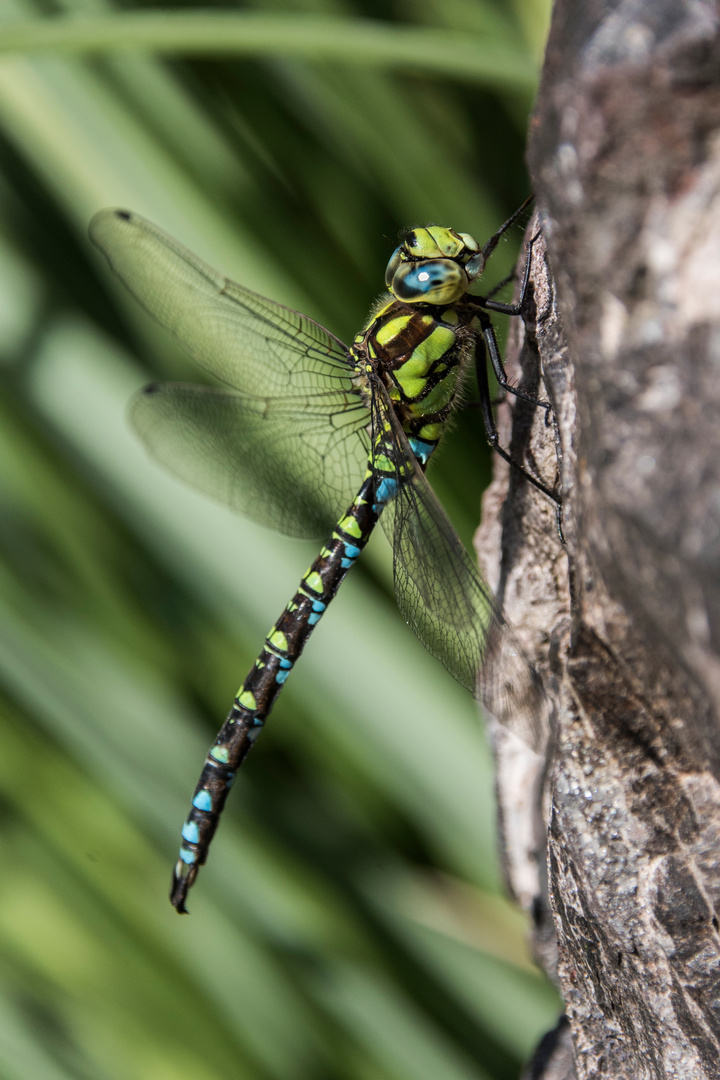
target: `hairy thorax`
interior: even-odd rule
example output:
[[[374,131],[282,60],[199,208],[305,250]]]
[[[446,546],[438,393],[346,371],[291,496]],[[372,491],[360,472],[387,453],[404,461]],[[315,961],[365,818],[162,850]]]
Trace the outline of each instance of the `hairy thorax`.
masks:
[[[350,351],[356,365],[356,384],[364,394],[369,395],[370,376],[379,377],[386,389],[405,432],[433,441],[439,438],[444,422],[450,413],[465,369],[472,356],[476,331],[472,306],[464,302],[443,306],[411,304],[392,299],[380,304],[365,328],[355,339]]]

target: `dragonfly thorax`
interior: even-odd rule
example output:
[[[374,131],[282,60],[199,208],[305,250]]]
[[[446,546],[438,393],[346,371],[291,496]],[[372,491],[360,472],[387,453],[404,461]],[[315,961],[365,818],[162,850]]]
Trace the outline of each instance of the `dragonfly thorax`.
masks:
[[[411,231],[391,256],[386,271],[386,285],[397,299],[407,303],[451,304],[461,298],[483,268],[484,260],[478,244],[470,235],[439,226],[429,226]]]
[[[177,476],[265,525],[295,536],[314,537],[323,521],[332,530],[277,622],[273,625],[207,756],[184,824],[170,900],[180,913],[208,850],[233,779],[264,726],[273,705],[309,637],[380,520],[393,546],[394,580],[400,612],[421,641],[469,691],[478,689],[478,672],[499,632],[507,633],[499,609],[423,475],[457,402],[464,372],[474,354],[488,438],[498,451],[555,501],[557,497],[498,446],[482,346],[486,345],[503,388],[548,411],[550,404],[508,384],[487,310],[519,314],[522,307],[464,295],[502,236],[524,210],[526,202],[480,250],[471,236],[436,226],[412,230],[390,260],[386,281],[388,289],[350,348],[315,321],[222,277],[153,224],[126,210],[107,210],[94,217],[90,234],[126,286],[221,385],[155,384],[134,399],[132,423],[151,454]],[[534,673],[513,643],[503,650],[502,688],[492,698],[507,713],[504,686],[512,697],[544,709]],[[345,511],[327,522],[327,505]],[[522,295],[528,284],[529,247]]]
[[[471,305],[413,305],[392,299],[379,308],[349,350],[355,362],[358,386],[368,399],[372,396],[370,386],[374,377],[383,383],[403,427],[408,434],[423,432],[423,437],[435,442],[439,438],[443,424],[452,408],[460,377],[475,337],[472,321],[474,314]]]

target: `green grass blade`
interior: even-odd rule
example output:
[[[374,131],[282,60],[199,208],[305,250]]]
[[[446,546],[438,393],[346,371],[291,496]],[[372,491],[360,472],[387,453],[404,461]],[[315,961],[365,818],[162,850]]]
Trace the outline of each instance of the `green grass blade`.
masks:
[[[428,73],[517,88],[533,88],[537,78],[535,66],[525,50],[506,42],[441,29],[376,22],[366,19],[343,19],[306,15],[203,12],[160,12],[146,11],[91,17],[57,17],[3,26],[0,53],[86,55],[135,50],[188,56],[301,57],[311,60]]]

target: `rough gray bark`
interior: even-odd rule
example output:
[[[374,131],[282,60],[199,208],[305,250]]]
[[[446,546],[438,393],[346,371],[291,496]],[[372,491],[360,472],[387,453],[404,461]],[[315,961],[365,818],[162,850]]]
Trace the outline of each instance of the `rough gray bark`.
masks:
[[[491,522],[509,483],[503,468],[486,500],[481,550],[501,552],[486,571],[499,586],[508,616],[541,673],[554,717],[546,755],[535,756],[498,728],[495,733],[506,874],[511,888],[534,918],[536,954],[563,992],[574,1053],[574,1073],[569,1069],[564,1030],[528,1077],[622,1080],[715,1080],[720,1074],[720,734],[720,20],[715,5],[699,0],[558,0],[531,136],[530,160],[543,238],[533,248],[534,307],[515,349],[526,379],[540,358],[545,388],[555,409],[562,450],[559,467],[567,547],[557,542],[549,500],[513,477],[500,525]],[[551,484],[559,469],[552,437],[538,409],[534,418],[516,404],[512,437],[516,450]]]

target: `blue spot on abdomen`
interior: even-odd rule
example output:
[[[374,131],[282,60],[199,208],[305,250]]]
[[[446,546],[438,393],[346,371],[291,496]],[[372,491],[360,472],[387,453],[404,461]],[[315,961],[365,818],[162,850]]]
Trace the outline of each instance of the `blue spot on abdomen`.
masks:
[[[195,844],[199,842],[199,832],[197,824],[191,821],[186,821],[181,831],[182,837],[189,843],[193,843]]]
[[[205,790],[202,790],[197,792],[192,801],[192,805],[197,809],[203,811],[208,812],[212,810],[212,800],[209,792]]]
[[[435,448],[436,444],[427,442],[415,437],[410,437],[408,441],[419,463],[425,465]]]
[[[394,498],[397,492],[397,480],[393,478],[386,478],[381,481],[377,487],[375,495],[375,503],[373,509],[377,511],[381,510],[386,504]]]

